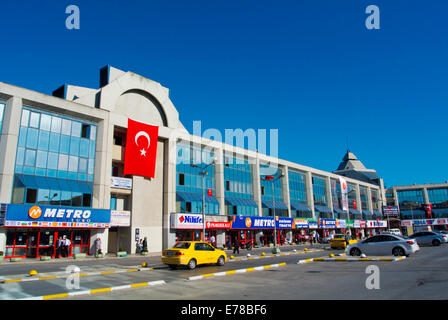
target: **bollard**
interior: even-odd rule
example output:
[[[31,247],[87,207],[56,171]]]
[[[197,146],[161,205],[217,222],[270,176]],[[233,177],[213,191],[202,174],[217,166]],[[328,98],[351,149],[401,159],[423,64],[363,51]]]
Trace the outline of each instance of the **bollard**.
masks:
[[[38,274],[39,273],[35,270],[31,270],[30,272],[29,270],[29,276],[33,276]]]

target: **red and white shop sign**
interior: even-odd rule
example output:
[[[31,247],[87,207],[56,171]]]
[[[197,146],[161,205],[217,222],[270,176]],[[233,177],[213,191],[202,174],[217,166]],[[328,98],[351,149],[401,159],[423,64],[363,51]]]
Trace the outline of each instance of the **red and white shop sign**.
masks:
[[[229,222],[220,222],[210,221],[206,221],[206,229],[230,229],[231,227],[231,223]]]

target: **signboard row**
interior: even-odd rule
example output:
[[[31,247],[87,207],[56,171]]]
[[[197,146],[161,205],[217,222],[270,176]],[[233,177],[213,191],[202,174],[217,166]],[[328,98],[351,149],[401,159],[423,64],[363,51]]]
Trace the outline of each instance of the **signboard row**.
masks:
[[[226,216],[206,216],[206,229],[213,229],[295,229],[307,228],[314,229],[331,229],[352,227],[357,228],[387,228],[387,221],[373,220],[354,220],[332,219],[307,219],[280,217],[272,218],[274,217],[237,216],[233,216],[229,222]],[[203,229],[202,214],[171,214],[171,229]],[[221,217],[221,221],[207,221],[210,219],[216,219]]]

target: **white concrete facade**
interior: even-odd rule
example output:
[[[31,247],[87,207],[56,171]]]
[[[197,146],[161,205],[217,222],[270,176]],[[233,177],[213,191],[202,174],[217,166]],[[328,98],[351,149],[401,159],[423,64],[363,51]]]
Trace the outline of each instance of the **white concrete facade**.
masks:
[[[191,135],[179,121],[179,113],[169,98],[169,90],[156,82],[131,72],[126,72],[107,66],[108,81],[100,89],[94,89],[65,85],[64,99],[36,92],[4,83],[0,83],[0,99],[6,103],[0,142],[0,203],[11,203],[14,177],[14,168],[22,107],[26,106],[97,123],[97,135],[92,208],[110,209],[111,195],[121,191],[111,187],[111,174],[114,163],[120,163],[120,148],[114,145],[114,135],[117,129],[126,130],[128,118],[150,124],[159,126],[159,136],[155,179],[132,176],[132,190],[123,193],[123,197],[127,197],[131,214],[131,227],[119,227],[117,233],[113,235],[113,243],[127,252],[134,253],[136,249],[134,238],[136,229],[140,229],[140,238],[147,237],[149,252],[158,252],[172,245],[175,240],[174,232],[170,228],[170,215],[176,212],[176,145],[178,141],[192,141],[199,145],[213,148],[218,157],[215,170],[216,197],[220,206],[220,214],[225,216],[225,208],[223,154],[228,153],[246,157],[251,160],[253,171],[254,200],[258,206],[258,214],[262,214],[260,187],[260,162],[275,164],[281,167],[285,175],[282,181],[284,202],[288,205],[288,213],[291,218],[288,171],[293,170],[305,174],[308,205],[316,218],[313,199],[312,175],[325,177],[327,204],[331,210],[333,205],[330,189],[330,178],[338,179],[339,175],[248,150]],[[90,231],[91,247],[95,239],[100,236],[103,246],[103,251],[108,251],[109,237],[109,229]],[[348,182],[355,185],[357,190],[357,199],[360,204],[359,186],[365,187],[369,190],[378,190],[379,194],[384,195],[384,190],[379,186],[348,178],[344,178]],[[0,228],[0,252],[5,248],[5,228]],[[218,245],[224,243],[223,232],[218,232]],[[372,200],[369,196],[367,209],[372,210]],[[381,201],[385,202],[384,196]]]

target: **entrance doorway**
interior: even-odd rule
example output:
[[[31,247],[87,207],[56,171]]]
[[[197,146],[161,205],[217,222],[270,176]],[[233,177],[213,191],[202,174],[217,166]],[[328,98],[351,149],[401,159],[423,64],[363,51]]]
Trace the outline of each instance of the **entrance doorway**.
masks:
[[[44,229],[40,230],[32,229],[28,230],[18,229],[7,230],[7,237],[5,254],[5,258],[38,258],[42,256],[49,256],[54,258],[56,255],[56,248],[57,240],[60,236],[70,240],[67,256],[70,257],[77,253],[89,253],[90,241],[89,230],[51,229]]]

